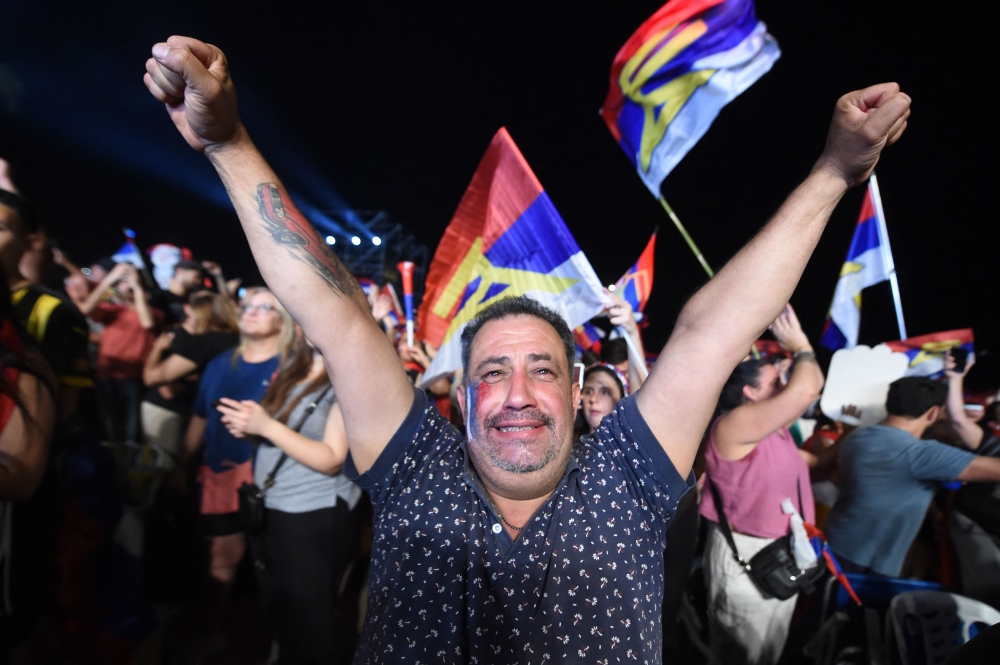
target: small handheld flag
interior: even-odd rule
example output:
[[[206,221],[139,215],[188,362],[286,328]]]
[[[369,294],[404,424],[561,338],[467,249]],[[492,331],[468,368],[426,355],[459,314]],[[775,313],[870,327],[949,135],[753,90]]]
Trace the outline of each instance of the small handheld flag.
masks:
[[[609,92],[600,113],[613,136],[634,164],[640,177],[655,197],[659,197],[662,181],[707,131],[723,107],[769,71],[780,55],[778,44],[756,17],[753,0],[671,0],[645,21],[616,54],[611,68]]]
[[[640,317],[649,298],[653,283],[655,257],[656,231],[654,231],[646,247],[635,264],[617,281],[615,290],[616,294],[628,302],[636,314],[636,319]]]
[[[129,263],[141,270],[146,268],[141,252],[135,242],[135,233],[132,229],[125,228],[123,231],[126,237],[126,241],[122,246],[111,258],[115,263]]]
[[[402,261],[396,265],[401,274],[404,297],[405,316],[406,324],[407,345],[412,347],[414,342],[413,288],[413,275],[415,264],[410,261]]]
[[[423,339],[440,348],[425,376],[428,381],[461,367],[460,333],[480,310],[505,297],[527,295],[559,313],[572,329],[602,312],[604,297],[601,283],[535,175],[504,127],[493,138],[437,248],[427,276],[425,294],[418,312],[418,325]]]
[[[961,347],[969,353],[974,353],[974,335],[972,329],[958,329],[919,336],[897,341],[893,341],[884,343],[893,351],[903,353],[909,358],[909,364],[906,371],[905,376],[923,376],[931,378],[938,378],[943,375],[945,354],[952,348]]]
[[[876,178],[873,173],[870,178],[851,244],[836,287],[829,314],[822,333],[821,344],[831,350],[850,349],[857,346],[861,312],[861,294],[863,289],[887,280],[891,281],[899,328],[901,337],[905,339],[906,335],[894,265]]]

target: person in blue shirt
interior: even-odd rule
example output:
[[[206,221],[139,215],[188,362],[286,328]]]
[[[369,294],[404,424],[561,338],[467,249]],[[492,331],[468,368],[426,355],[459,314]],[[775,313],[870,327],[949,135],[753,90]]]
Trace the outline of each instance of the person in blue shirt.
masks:
[[[204,445],[204,452],[198,474],[204,531],[209,541],[209,586],[205,591],[207,616],[202,618],[199,635],[207,639],[212,637],[221,620],[229,590],[246,549],[245,533],[238,519],[238,489],[243,482],[252,483],[255,447],[245,440],[233,436],[226,427],[216,406],[224,398],[259,401],[264,395],[273,377],[288,354],[295,337],[295,326],[289,314],[268,289],[248,289],[240,314],[240,344],[236,349],[222,353],[209,362],[202,376],[175,474],[175,483],[182,485],[186,467],[197,450]],[[204,645],[193,640],[185,648],[198,649]]]
[[[948,394],[948,386],[923,377],[905,377],[890,384],[886,405],[888,417],[880,424],[855,430],[843,441],[837,463],[842,480],[839,497],[828,518],[824,528],[829,544],[846,570],[894,577],[900,575],[906,554],[919,529],[935,492],[941,482],[1000,482],[1000,459],[983,457],[937,441],[920,439],[943,414]],[[977,440],[965,442],[971,447],[979,445]]]
[[[911,102],[892,82],[845,94],[837,102],[825,149],[808,175],[759,233],[686,303],[652,372],[636,393],[625,398],[594,432],[574,446],[573,423],[581,395],[573,380],[574,338],[562,316],[525,295],[472,302],[460,340],[465,381],[457,397],[468,427],[466,436],[435,412],[423,392],[414,390],[357,281],[307,221],[253,143],[241,121],[226,58],[217,47],[177,35],[153,47],[143,80],[191,147],[206,154],[227,188],[263,277],[322,352],[341,408],[349,449],[344,472],[370,493],[375,516],[368,608],[355,662],[367,663],[661,662],[665,544],[679,499],[693,486],[692,465],[723,385],[754,342],[786,305],[838,201],[851,187],[867,180],[883,148],[903,135]],[[795,99],[782,106],[796,113]]]

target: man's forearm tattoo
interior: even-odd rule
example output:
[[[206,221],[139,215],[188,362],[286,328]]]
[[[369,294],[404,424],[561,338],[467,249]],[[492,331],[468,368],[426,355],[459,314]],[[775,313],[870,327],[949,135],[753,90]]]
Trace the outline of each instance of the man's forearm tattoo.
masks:
[[[293,257],[310,265],[330,286],[344,295],[350,297],[361,287],[339,259],[294,206],[290,199],[286,203],[277,184],[273,183],[260,183],[257,189],[257,195],[261,216],[274,240],[278,243],[287,247]]]

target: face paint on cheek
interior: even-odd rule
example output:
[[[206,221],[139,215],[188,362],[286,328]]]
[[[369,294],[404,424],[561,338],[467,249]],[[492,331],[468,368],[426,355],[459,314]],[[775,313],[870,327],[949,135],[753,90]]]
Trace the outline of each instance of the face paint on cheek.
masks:
[[[469,439],[477,438],[482,434],[477,413],[479,404],[482,402],[483,398],[488,396],[490,391],[490,385],[483,383],[479,383],[474,387],[467,385],[466,390],[466,429]]]

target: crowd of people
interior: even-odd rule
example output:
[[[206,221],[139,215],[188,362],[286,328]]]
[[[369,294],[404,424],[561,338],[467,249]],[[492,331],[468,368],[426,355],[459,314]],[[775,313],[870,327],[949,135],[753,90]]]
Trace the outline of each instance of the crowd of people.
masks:
[[[409,344],[379,286],[363,289],[307,224],[242,127],[222,52],[196,40],[174,37],[153,49],[145,80],[191,146],[206,153],[226,185],[268,288],[238,288],[215,262],[180,259],[162,284],[135,264],[101,259],[82,269],[50,241],[0,159],[0,287],[11,290],[0,317],[0,663],[418,662],[659,662],[679,646],[682,608],[700,593],[706,628],[687,622],[687,640],[702,645],[705,661],[727,663],[799,662],[801,654],[787,647],[794,621],[811,635],[820,629],[795,611],[808,602],[811,582],[782,593],[747,564],[771,555],[802,522],[820,527],[843,570],[874,577],[935,580],[1000,609],[1000,401],[971,409],[964,393],[965,368],[948,356],[944,381],[906,376],[889,386],[884,423],[855,429],[818,411],[825,376],[788,300],[837,200],[870,173],[881,151],[904,131],[911,99],[890,83],[847,94],[837,104],[826,148],[811,173],[754,239],[687,303],[650,372],[631,305],[608,292],[605,316],[631,338],[606,340],[599,354],[578,348],[564,319],[526,296],[504,298],[484,309],[462,331],[462,369],[442,376],[424,376],[438,350],[424,341]],[[269,652],[233,661],[233,638],[261,639],[244,615],[244,631],[233,630],[234,594],[242,588],[256,600]],[[761,359],[750,355],[751,345],[769,328],[781,350]]]

